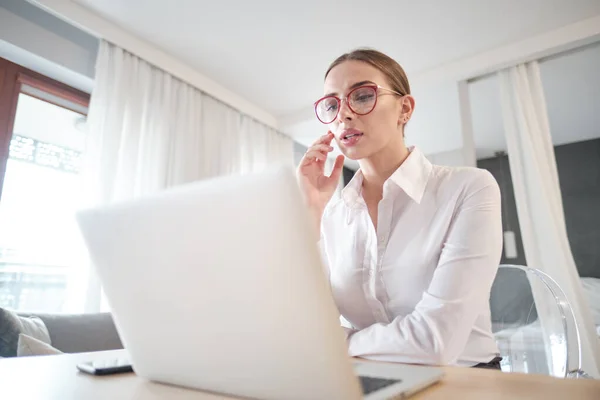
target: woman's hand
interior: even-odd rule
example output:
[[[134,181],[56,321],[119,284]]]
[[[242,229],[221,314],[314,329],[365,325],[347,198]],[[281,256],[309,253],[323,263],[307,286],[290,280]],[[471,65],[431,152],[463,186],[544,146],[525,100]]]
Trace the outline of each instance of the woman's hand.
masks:
[[[330,176],[325,176],[324,171],[324,167],[327,156],[333,149],[330,145],[334,137],[333,133],[329,132],[317,140],[307,151],[301,161],[297,171],[297,176],[300,187],[303,193],[308,206],[311,210],[317,219],[317,226],[320,226],[320,220],[325,207],[332,197],[338,185],[339,179],[343,168],[344,156],[340,155],[336,158],[334,166]]]

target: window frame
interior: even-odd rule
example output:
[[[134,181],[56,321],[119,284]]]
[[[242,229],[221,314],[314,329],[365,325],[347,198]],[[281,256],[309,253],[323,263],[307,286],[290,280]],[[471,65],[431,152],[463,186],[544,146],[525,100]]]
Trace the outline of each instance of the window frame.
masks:
[[[19,94],[23,92],[31,96],[63,108],[85,115],[81,110],[71,108],[64,104],[59,104],[49,99],[22,91],[24,85],[31,87],[87,109],[90,101],[90,95],[65,84],[11,62],[0,57],[0,202],[2,198],[3,184],[8,160],[18,102]]]

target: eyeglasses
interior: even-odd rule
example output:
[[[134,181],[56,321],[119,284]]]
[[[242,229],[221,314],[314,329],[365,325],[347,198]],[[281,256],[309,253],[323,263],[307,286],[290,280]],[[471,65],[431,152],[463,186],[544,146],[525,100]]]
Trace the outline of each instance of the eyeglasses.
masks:
[[[336,96],[326,96],[318,100],[314,103],[315,111],[317,118],[324,124],[330,124],[337,118],[341,105],[342,100],[345,100],[348,106],[352,112],[358,115],[366,115],[373,111],[377,102],[378,90],[385,90],[400,96],[404,96],[402,94],[393,90],[382,87],[378,85],[367,85],[360,86],[350,91],[345,98],[341,99]]]

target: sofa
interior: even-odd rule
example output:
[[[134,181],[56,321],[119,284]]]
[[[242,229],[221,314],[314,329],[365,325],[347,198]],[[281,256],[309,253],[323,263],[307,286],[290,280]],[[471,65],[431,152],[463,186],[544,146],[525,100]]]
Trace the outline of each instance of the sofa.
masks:
[[[17,352],[19,345],[19,336],[26,335],[45,343],[63,353],[74,353],[121,349],[123,346],[110,313],[84,314],[31,314],[17,313],[0,307],[0,357],[4,358],[17,356]]]

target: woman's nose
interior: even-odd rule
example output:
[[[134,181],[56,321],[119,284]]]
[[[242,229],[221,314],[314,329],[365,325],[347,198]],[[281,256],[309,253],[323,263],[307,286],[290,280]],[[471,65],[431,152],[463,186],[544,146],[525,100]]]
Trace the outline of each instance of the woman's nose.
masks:
[[[338,115],[338,120],[342,121],[346,121],[350,120],[354,117],[354,113],[348,105],[348,103],[347,99],[343,99],[340,103],[340,109]]]

